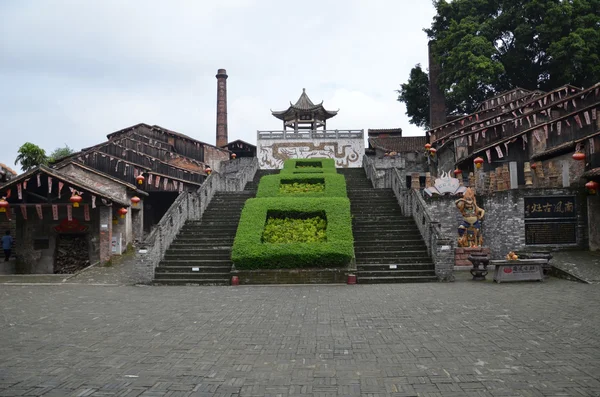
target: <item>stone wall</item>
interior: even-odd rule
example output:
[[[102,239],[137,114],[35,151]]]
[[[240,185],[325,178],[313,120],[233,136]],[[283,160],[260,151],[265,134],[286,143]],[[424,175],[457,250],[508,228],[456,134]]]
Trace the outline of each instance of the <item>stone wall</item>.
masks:
[[[206,179],[201,187],[195,192],[182,192],[173,203],[160,221],[139,246],[136,255],[135,278],[139,283],[150,283],[154,276],[155,268],[163,258],[166,251],[175,238],[187,220],[200,220],[215,193],[219,191],[239,191],[243,190],[247,182],[253,178],[258,166],[258,161],[254,158],[251,163],[240,169],[238,173],[234,176],[227,177],[220,173],[215,171]]]
[[[588,224],[589,248],[591,250],[600,250],[600,196],[598,192],[594,195],[587,196],[588,215],[589,213]]]
[[[210,166],[212,170],[216,171],[220,171],[222,162],[230,159],[230,153],[225,149],[221,149],[206,145],[204,147],[204,163]]]
[[[348,269],[263,269],[259,270],[235,270],[231,272],[231,276],[238,276],[240,285],[254,285],[277,284],[324,284],[347,283],[348,273]]]
[[[359,133],[360,137],[344,138],[326,138],[310,139],[302,138],[294,139],[293,134],[289,133],[286,138],[278,139],[269,138],[265,139],[260,137],[257,141],[257,154],[260,169],[281,169],[285,160],[300,158],[311,158],[318,157],[331,158],[335,160],[337,168],[360,168],[365,151],[364,137]]]
[[[486,211],[482,224],[482,230],[484,241],[484,245],[490,247],[492,259],[501,259],[510,251],[528,249],[548,249],[552,250],[568,248],[586,248],[588,239],[587,234],[587,211],[585,198],[577,189],[569,188],[561,188],[557,189],[517,189],[498,192],[488,195],[477,195],[477,204]],[[531,196],[556,196],[559,195],[576,195],[577,221],[577,244],[547,245],[525,245],[525,218],[524,197]],[[457,198],[456,196],[434,196],[432,197],[424,197],[430,217],[439,222],[441,228],[445,234],[457,238],[457,228],[462,219],[454,203]]]

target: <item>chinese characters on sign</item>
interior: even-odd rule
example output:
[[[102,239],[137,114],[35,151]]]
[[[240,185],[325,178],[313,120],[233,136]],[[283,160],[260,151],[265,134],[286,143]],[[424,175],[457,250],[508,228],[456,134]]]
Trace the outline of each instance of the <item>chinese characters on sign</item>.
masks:
[[[545,197],[524,197],[525,215],[525,237],[527,245],[537,245],[572,244],[577,243],[576,224],[576,203],[575,196],[549,196]]]

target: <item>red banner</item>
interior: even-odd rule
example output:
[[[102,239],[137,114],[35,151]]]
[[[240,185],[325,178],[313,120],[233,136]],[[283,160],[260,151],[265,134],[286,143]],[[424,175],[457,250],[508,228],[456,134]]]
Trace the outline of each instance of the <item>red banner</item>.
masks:
[[[43,219],[43,215],[42,206],[40,204],[36,204],[35,206],[37,214],[38,214],[39,219]]]
[[[90,205],[86,204],[84,206],[84,220],[86,221],[90,221],[90,215],[89,206]]]
[[[58,220],[58,206],[55,204],[53,204],[52,207],[53,220]]]

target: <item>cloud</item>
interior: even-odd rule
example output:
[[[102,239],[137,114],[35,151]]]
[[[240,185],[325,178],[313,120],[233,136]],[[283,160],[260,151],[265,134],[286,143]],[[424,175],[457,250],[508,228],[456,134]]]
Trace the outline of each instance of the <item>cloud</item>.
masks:
[[[340,109],[340,113],[327,124],[330,128],[355,129],[402,127],[406,135],[423,134],[421,130],[408,124],[403,104],[397,103],[395,89],[406,80],[410,70],[416,63],[427,64],[426,37],[421,28],[430,25],[434,12],[431,3],[384,0],[306,0],[301,5],[270,0],[190,1],[70,1],[44,2],[23,1],[0,3],[0,117],[3,121],[3,143],[0,147],[0,162],[12,164],[19,146],[28,140],[50,151],[65,144],[77,149],[101,142],[108,133],[142,122],[160,125],[210,143],[215,143],[216,70],[223,67],[228,71],[229,138],[255,142],[256,129],[281,129],[280,121],[271,116],[270,109],[281,110],[297,99],[304,87],[313,101],[323,101],[327,109]]]

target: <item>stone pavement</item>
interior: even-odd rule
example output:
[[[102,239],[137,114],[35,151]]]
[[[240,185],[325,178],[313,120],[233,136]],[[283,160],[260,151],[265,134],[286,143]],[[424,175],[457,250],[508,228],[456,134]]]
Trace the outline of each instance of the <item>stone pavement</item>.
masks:
[[[545,282],[497,283],[468,281],[466,272],[461,272],[456,283],[335,286],[212,287],[96,286],[76,284],[50,285],[0,285],[0,396],[412,396],[600,396],[600,286],[551,278]]]
[[[600,283],[600,252],[596,251],[564,251],[562,252],[552,252],[553,258],[550,262],[553,266],[558,268],[583,280],[590,283]]]

